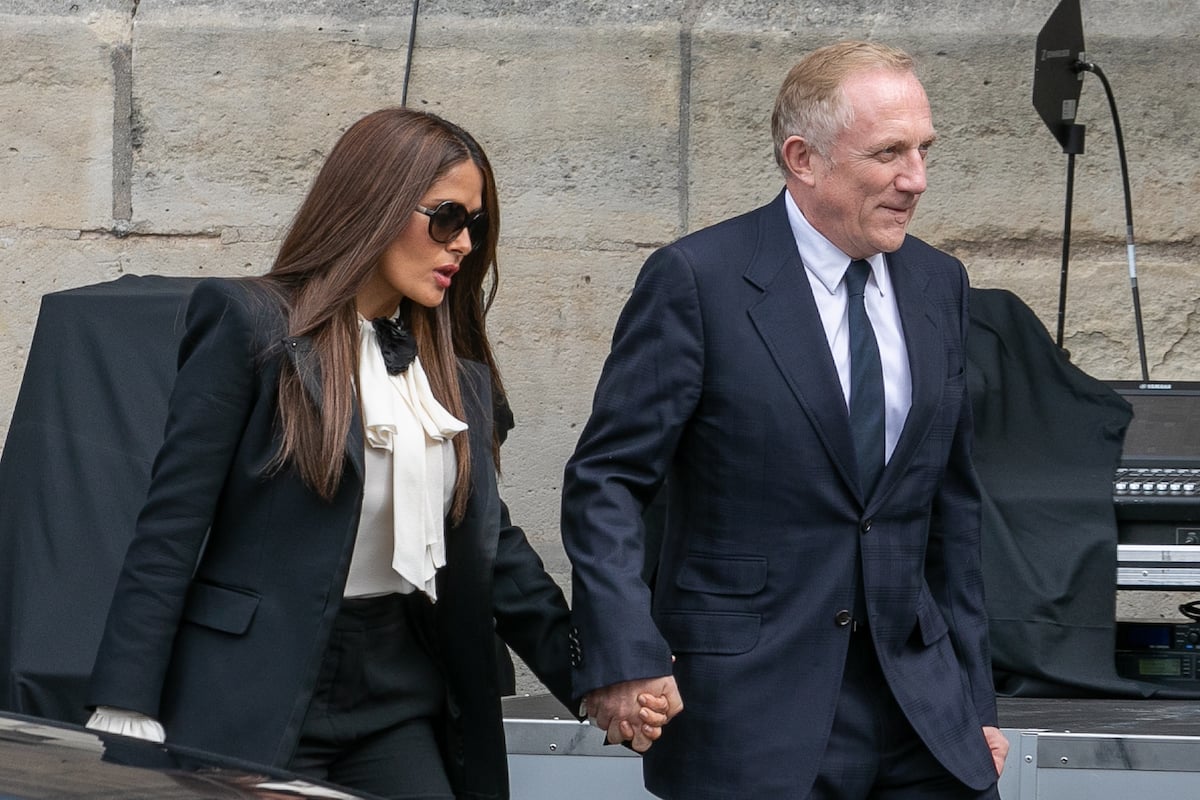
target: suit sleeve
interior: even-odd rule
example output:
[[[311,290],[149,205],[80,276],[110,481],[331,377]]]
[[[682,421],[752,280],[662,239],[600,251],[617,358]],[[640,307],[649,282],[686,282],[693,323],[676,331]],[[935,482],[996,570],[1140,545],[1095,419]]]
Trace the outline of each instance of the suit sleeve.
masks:
[[[141,511],[117,583],[91,679],[89,703],[126,709],[157,717],[171,648],[192,576],[214,514],[214,510],[247,419],[256,382],[251,317],[241,292],[230,281],[208,280],[197,285],[187,308],[186,329],[180,345],[177,374],[169,402],[164,440],[155,459],[147,499]]]
[[[575,695],[622,681],[671,674],[671,652],[651,618],[651,593],[641,574],[646,557],[643,513],[666,477],[678,441],[700,399],[704,367],[703,322],[694,272],[680,248],[673,246],[655,252],[645,264],[614,331],[612,348],[596,388],[591,417],[565,470],[562,515],[562,536],[572,567],[573,634],[577,649],[573,655]]]
[[[964,390],[958,425],[953,440],[944,478],[934,503],[926,571],[930,586],[947,619],[959,658],[967,674],[976,711],[983,725],[997,725],[995,693],[991,667],[988,628],[981,560],[981,492],[971,459],[973,427],[969,393]],[[969,319],[967,309],[967,284],[965,272],[958,264],[960,279],[961,342],[965,342]]]
[[[493,589],[494,612],[498,634],[533,671],[554,696],[569,707],[571,698],[568,646],[569,610],[561,588],[545,570],[542,561],[529,543],[522,529],[512,524],[509,508],[501,501],[500,510],[500,530],[496,556]]]

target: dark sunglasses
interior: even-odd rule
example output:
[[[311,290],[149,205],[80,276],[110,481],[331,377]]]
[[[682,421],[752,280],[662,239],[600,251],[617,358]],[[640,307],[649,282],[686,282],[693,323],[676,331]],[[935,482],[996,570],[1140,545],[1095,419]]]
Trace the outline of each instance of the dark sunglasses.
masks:
[[[485,241],[488,230],[488,220],[486,212],[481,210],[471,215],[461,203],[447,200],[440,203],[432,209],[417,204],[415,210],[429,217],[429,235],[434,241],[445,244],[454,240],[463,229],[467,230],[472,250],[477,249]]]

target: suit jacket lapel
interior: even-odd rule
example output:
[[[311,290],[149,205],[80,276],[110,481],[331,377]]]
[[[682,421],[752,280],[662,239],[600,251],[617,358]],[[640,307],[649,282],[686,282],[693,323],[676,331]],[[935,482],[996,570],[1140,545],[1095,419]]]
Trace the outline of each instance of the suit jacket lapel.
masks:
[[[946,355],[937,317],[929,302],[928,285],[931,277],[925,265],[906,256],[910,250],[903,246],[898,251],[887,255],[889,273],[895,293],[909,361],[912,391],[911,407],[895,449],[881,477],[875,496],[882,497],[905,470],[926,436],[934,418],[946,372]]]
[[[284,347],[288,357],[301,380],[303,387],[316,407],[320,408],[323,401],[321,388],[319,364],[310,336],[284,338]],[[355,403],[346,443],[346,453],[349,461],[360,482],[364,478],[364,443],[361,418],[357,403]]]
[[[782,191],[774,202],[758,211],[758,240],[744,278],[763,291],[763,298],[749,308],[749,316],[788,385],[848,485],[858,487],[857,471],[848,414],[836,370],[804,266],[801,261],[787,217]]]

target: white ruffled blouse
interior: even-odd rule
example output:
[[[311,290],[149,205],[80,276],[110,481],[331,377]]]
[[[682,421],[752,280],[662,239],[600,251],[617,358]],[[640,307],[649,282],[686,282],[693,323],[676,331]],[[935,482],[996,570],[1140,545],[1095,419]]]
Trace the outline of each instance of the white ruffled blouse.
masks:
[[[469,427],[446,410],[434,397],[418,355],[405,371],[397,375],[388,375],[372,322],[360,317],[359,375],[357,385],[366,438],[364,496],[359,528],[344,595],[366,596],[419,589],[436,601],[435,572],[445,564],[444,520],[452,498],[456,468],[452,438]]]

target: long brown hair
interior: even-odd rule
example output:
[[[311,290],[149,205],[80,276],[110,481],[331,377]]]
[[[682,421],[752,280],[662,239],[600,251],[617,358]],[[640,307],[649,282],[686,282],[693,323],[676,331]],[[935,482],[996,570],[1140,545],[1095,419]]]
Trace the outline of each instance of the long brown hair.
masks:
[[[280,290],[287,307],[289,337],[310,337],[320,376],[320,403],[312,402],[297,371],[285,362],[278,389],[282,443],[274,466],[294,465],[307,485],[328,501],[336,493],[344,469],[345,445],[355,402],[353,385],[357,370],[356,296],[378,266],[382,254],[407,224],[414,224],[413,212],[427,190],[453,167],[469,159],[483,176],[483,200],[489,223],[485,241],[464,258],[443,302],[433,309],[406,302],[409,323],[436,399],[456,417],[466,419],[456,356],[483,362],[490,372],[493,393],[504,391],[485,327],[485,316],[497,289],[496,243],[499,229],[499,211],[493,171],[481,147],[465,130],[435,115],[403,108],[387,108],[368,115],[351,126],[334,146],[299,209],[269,273],[261,280]],[[451,510],[451,520],[461,520],[469,494],[470,456],[469,436],[463,433],[453,439],[458,468]],[[498,469],[498,433],[493,431],[492,458]]]

